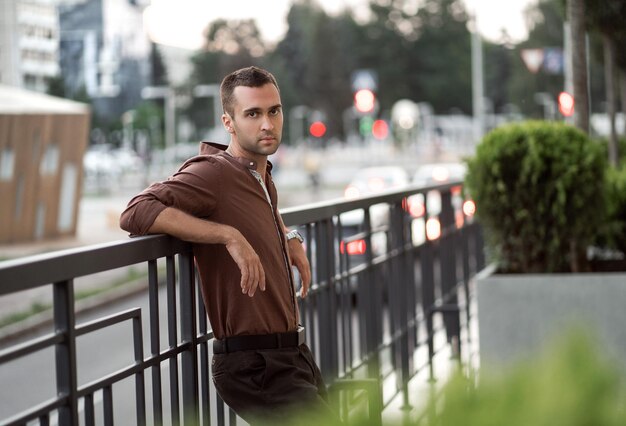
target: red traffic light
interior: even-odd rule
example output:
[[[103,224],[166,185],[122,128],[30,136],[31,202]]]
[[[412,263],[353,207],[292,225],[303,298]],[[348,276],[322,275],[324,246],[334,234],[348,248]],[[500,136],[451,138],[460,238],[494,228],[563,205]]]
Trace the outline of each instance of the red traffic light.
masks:
[[[566,92],[561,92],[558,96],[558,105],[560,113],[565,117],[569,117],[573,115],[575,103],[574,98],[570,93]]]
[[[386,139],[389,133],[388,123],[384,120],[378,119],[380,120],[375,120],[372,126],[372,134],[376,139],[381,140]]]
[[[310,125],[309,130],[310,134],[314,137],[319,138],[323,137],[326,132],[326,127],[324,123],[320,121],[315,121]]]
[[[354,105],[357,110],[362,113],[368,113],[373,111],[375,106],[376,99],[374,94],[371,90],[367,89],[361,89],[356,92],[354,96]]]

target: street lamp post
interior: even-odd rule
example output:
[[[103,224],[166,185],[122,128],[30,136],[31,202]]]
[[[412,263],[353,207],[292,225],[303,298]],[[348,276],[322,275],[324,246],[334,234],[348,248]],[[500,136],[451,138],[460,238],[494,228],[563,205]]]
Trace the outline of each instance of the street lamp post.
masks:
[[[175,92],[173,88],[166,86],[147,86],[142,89],[141,95],[143,99],[155,99],[160,98],[164,99],[165,107],[165,143],[166,147],[174,147],[176,134],[175,129]]]
[[[219,84],[211,84],[207,85],[198,85],[193,88],[193,97],[212,97],[213,101],[213,111],[214,125],[215,129],[220,129],[222,124],[220,111],[221,107],[220,88]]]
[[[474,129],[474,136],[475,142],[479,142],[484,133],[485,127],[484,94],[483,58],[483,49],[481,36],[478,30],[478,25],[475,13],[472,17],[473,29],[471,36],[472,90]]]

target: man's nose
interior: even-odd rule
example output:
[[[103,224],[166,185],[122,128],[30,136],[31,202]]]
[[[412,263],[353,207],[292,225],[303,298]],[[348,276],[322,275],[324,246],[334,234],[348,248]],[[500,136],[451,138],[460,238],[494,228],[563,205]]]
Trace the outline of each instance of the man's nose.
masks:
[[[263,116],[262,125],[262,129],[265,130],[271,130],[274,128],[274,124],[271,117],[267,115],[265,115]]]

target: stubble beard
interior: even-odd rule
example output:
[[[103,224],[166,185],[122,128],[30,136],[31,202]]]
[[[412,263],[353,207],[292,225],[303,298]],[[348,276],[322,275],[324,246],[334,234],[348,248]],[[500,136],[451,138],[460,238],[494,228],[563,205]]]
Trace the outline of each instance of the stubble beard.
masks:
[[[281,143],[281,136],[273,133],[265,133],[258,138],[256,144],[260,152],[256,152],[259,154],[266,155],[271,155],[275,153],[278,149]],[[268,137],[272,138],[276,141],[271,144],[273,145],[267,146],[265,141],[263,139]]]

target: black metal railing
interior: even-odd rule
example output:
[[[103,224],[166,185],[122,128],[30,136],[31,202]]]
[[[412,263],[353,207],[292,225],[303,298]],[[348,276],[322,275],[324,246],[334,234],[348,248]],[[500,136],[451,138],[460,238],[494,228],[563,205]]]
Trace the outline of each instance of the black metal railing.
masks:
[[[29,289],[51,286],[54,324],[39,334],[0,351],[0,376],[31,355],[45,353],[56,373],[48,395],[12,412],[0,411],[0,425],[36,424],[85,425],[102,424],[235,424],[235,417],[219,398],[210,379],[211,344],[212,336],[200,298],[191,245],[167,236],[158,235],[45,254],[0,263],[0,297]],[[304,231],[314,279],[308,298],[299,300],[301,319],[306,327],[307,341],[332,389],[343,390],[346,383],[363,385],[372,397],[372,383],[378,383],[395,374],[397,384],[391,392],[375,396],[383,407],[401,392],[406,406],[410,404],[408,381],[426,368],[434,379],[432,363],[437,351],[433,338],[437,332],[434,319],[440,314],[448,343],[458,357],[469,345],[461,339],[461,324],[469,322],[470,279],[484,264],[481,228],[461,212],[459,190],[461,182],[425,188],[409,188],[351,201],[332,201],[283,210],[285,225],[298,226]],[[75,311],[75,279],[127,267],[138,265],[146,273],[147,291],[141,297],[146,307],[126,307],[105,316],[82,320]],[[113,339],[115,347],[107,347],[104,338],[95,340],[103,357],[123,352],[124,342],[131,341],[132,352],[122,366],[90,380],[84,378],[86,352],[93,353],[93,345],[78,344],[80,339],[115,327],[124,328],[129,337]],[[412,217],[409,205],[417,199],[426,202],[432,189],[441,194],[441,212],[436,212],[439,235],[421,238],[431,211],[426,205],[424,217]],[[427,348],[426,363],[415,366],[413,354],[420,348]],[[25,382],[38,380],[28,369],[18,374]],[[345,224],[346,216],[360,210],[358,223]],[[10,396],[19,401],[37,398],[27,393]],[[8,392],[5,382],[0,393]]]

